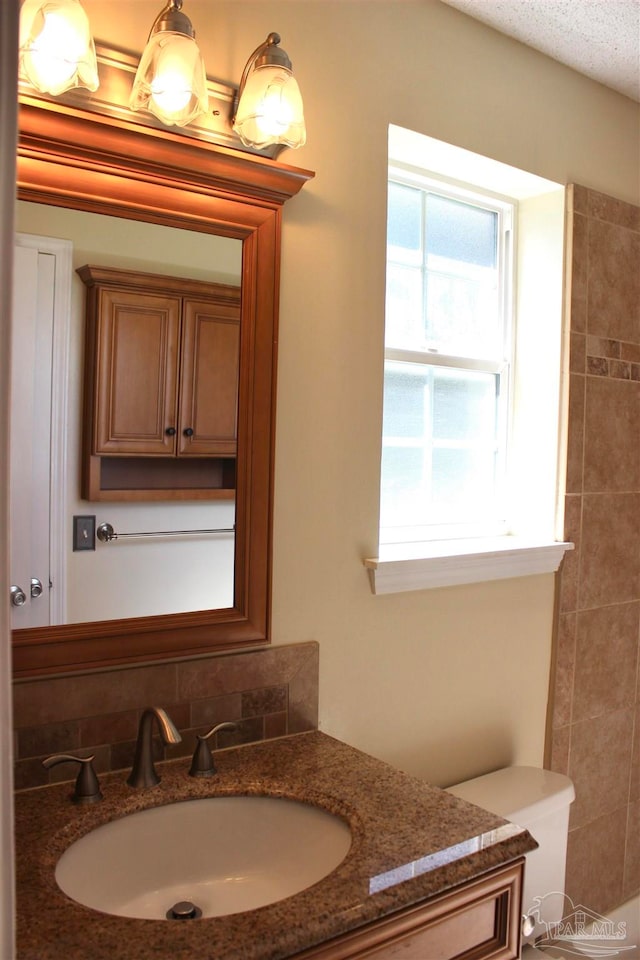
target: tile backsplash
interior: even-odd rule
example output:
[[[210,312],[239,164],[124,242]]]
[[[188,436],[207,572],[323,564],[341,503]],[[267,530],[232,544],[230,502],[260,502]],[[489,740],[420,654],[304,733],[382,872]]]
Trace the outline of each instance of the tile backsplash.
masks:
[[[20,789],[76,778],[73,765],[63,764],[46,771],[41,760],[53,753],[94,754],[97,773],[131,767],[140,714],[148,706],[163,706],[182,734],[182,743],[165,749],[158,736],[155,741],[156,759],[192,755],[196,734],[206,733],[217,722],[235,720],[237,731],[219,731],[212,749],[263,740],[317,728],[319,647],[314,641],[171,663],[158,663],[79,675],[18,681],[14,683],[15,788]]]

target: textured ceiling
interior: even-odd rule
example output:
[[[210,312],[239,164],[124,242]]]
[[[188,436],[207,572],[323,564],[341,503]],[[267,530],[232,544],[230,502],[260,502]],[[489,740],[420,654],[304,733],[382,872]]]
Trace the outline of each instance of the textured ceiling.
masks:
[[[442,0],[447,4],[503,33],[520,41],[562,63],[635,100],[640,102],[640,0]]]

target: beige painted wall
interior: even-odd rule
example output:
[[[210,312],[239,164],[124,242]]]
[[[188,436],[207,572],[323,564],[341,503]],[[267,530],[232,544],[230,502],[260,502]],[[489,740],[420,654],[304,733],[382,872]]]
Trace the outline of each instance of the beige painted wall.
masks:
[[[562,183],[577,182],[636,204],[640,199],[638,168],[640,137],[637,105],[469,19],[435,0],[416,2],[348,0],[233,3],[187,0],[184,11],[192,18],[211,76],[238,81],[247,54],[272,29],[280,32],[304,93],[309,145],[281,159],[316,171],[316,177],[284,210],[276,477],[273,639],[277,645],[315,638],[321,645],[320,717],[323,730],[441,785],[508,762],[542,763],[554,586],[551,575],[393,596],[372,597],[361,559],[376,552],[381,418],[387,125],[393,121]],[[97,38],[139,52],[161,3],[156,0],[84,0]]]

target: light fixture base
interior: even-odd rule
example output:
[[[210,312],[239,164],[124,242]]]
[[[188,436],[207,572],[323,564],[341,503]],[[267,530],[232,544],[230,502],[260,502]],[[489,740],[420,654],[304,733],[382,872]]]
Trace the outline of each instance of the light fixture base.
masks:
[[[181,12],[182,4],[182,0],[171,0],[158,16],[153,25],[150,32],[150,37],[159,32],[167,31],[180,33],[191,38],[195,38],[195,33],[191,21],[185,14]]]
[[[97,41],[95,45],[100,77],[100,88],[94,92],[79,88],[70,90],[56,97],[41,93],[36,93],[37,98],[58,103],[67,103],[71,106],[105,116],[109,116],[145,127],[167,130],[166,126],[150,114],[133,112],[129,108],[129,98],[139,61],[139,55],[134,55]],[[208,78],[209,111],[184,128],[171,127],[172,132],[183,137],[205,141],[246,153],[276,159],[285,147],[278,144],[259,149],[245,145],[231,127],[234,102],[238,87]],[[34,90],[26,84],[20,84],[20,91],[34,97]]]

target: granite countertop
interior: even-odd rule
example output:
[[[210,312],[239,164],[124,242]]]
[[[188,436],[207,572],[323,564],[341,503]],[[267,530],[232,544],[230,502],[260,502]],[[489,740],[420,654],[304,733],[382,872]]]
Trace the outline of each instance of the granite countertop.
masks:
[[[84,807],[69,803],[70,783],[16,793],[17,960],[254,960],[281,960],[375,919],[442,892],[519,857],[537,845],[526,831],[317,731],[216,752],[217,775],[199,780],[188,776],[188,758],[157,764],[162,783],[146,792],[129,789],[122,772],[100,777],[104,801]],[[100,824],[142,809],[182,800],[235,794],[283,796],[319,805],[347,820],[354,838],[347,857],[332,874],[300,893],[271,905],[233,915],[181,922],[130,919],[103,914],[72,901],[58,887],[53,876],[57,860],[70,844]]]

